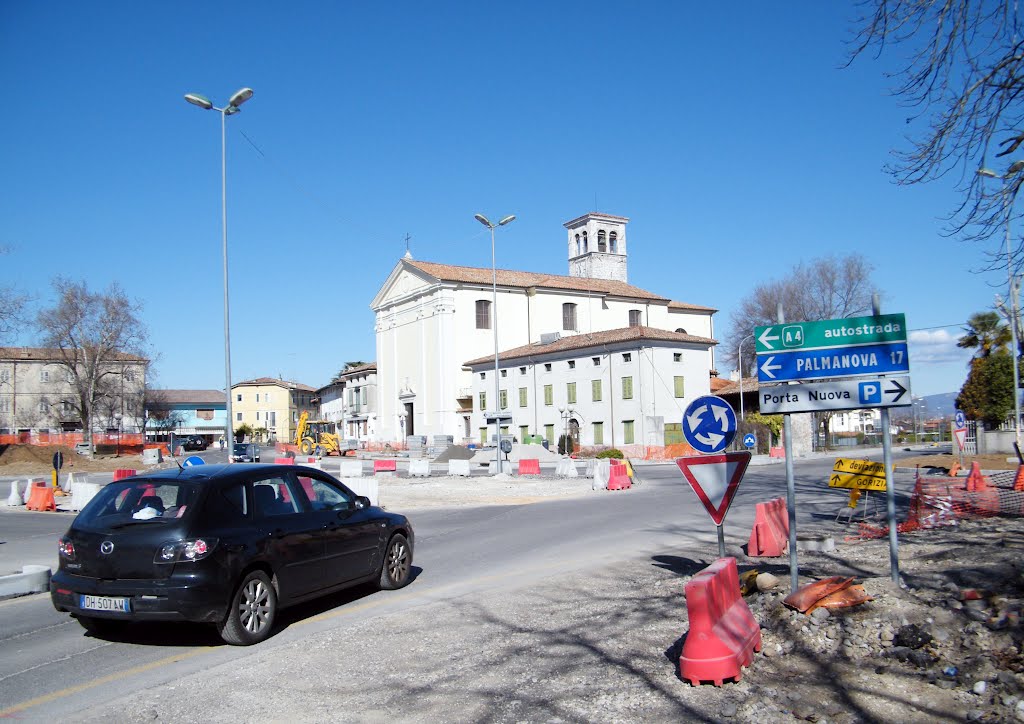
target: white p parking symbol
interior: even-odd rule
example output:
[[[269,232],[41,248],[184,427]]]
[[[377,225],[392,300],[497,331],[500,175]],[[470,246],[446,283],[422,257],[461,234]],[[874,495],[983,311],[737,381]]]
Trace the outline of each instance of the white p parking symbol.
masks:
[[[861,404],[881,403],[882,399],[881,392],[881,384],[876,381],[871,382],[864,382],[860,383],[858,388],[860,401]]]

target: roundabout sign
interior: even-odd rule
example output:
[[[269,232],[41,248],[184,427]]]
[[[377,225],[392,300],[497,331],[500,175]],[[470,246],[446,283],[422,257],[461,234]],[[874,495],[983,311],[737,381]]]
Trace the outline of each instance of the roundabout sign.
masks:
[[[722,451],[732,442],[737,430],[736,416],[730,405],[718,396],[708,395],[697,398],[688,406],[683,415],[682,427],[685,439],[694,449],[703,454],[714,454]]]

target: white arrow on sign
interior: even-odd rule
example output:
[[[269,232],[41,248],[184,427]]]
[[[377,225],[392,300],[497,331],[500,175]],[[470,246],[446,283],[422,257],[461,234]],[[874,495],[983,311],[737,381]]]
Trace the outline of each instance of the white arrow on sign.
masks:
[[[782,364],[775,365],[771,364],[774,360],[774,356],[768,356],[761,365],[761,370],[765,375],[771,379],[775,379],[774,371],[782,369]]]
[[[772,327],[766,327],[758,338],[759,342],[770,350],[774,349],[771,342],[779,340],[779,335],[774,335],[770,334],[774,328]]]

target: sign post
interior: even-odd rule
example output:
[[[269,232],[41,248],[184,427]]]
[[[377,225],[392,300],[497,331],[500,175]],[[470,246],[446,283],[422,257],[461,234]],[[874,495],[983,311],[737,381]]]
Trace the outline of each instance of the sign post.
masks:
[[[955,412],[953,426],[953,436],[957,444],[959,451],[959,456],[960,466],[964,467],[964,455],[966,440],[967,429],[965,413],[961,410],[957,409]]]
[[[696,399],[684,410],[682,426],[685,439],[695,449],[704,455],[677,459],[677,465],[716,524],[719,553],[719,557],[725,557],[724,518],[752,455],[749,451],[718,455],[732,442],[737,430],[736,416],[730,405],[718,396],[708,395]]]
[[[58,450],[58,451],[54,453],[52,461],[53,467],[52,482],[55,489],[58,487],[58,472],[63,467],[64,459],[62,452]]]

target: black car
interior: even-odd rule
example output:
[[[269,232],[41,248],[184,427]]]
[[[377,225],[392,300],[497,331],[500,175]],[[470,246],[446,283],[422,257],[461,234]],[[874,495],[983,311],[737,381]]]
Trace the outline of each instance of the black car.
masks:
[[[381,589],[397,589],[409,583],[415,535],[407,517],[381,510],[325,472],[300,466],[272,465],[205,465],[160,471],[109,483],[85,506],[59,542],[59,570],[52,576],[51,599],[57,611],[69,612],[92,634],[103,635],[130,621],[186,621],[214,623],[224,641],[236,645],[255,644],[270,635],[277,609],[366,582],[375,582]]]
[[[201,451],[206,450],[208,446],[205,438],[199,435],[190,435],[182,442],[182,447],[187,451]]]
[[[259,445],[252,443],[235,443],[232,450],[232,460],[235,462],[260,462],[261,458],[261,450]]]

